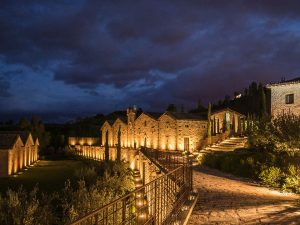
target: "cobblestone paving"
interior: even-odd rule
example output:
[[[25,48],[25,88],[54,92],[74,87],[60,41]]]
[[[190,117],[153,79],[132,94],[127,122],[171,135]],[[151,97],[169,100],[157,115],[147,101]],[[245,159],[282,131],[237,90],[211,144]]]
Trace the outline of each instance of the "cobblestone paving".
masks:
[[[245,179],[240,179],[230,175],[214,170],[202,167],[197,167],[194,171],[194,187],[199,189],[199,198],[188,224],[216,224],[220,225],[239,224],[300,224],[300,208],[297,204],[298,196],[293,194],[284,194],[277,191],[262,187],[257,184],[249,182]]]

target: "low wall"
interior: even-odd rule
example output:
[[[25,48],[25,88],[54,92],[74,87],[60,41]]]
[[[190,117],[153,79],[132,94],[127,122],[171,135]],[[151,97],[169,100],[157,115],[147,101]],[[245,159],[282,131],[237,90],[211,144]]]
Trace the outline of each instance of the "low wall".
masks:
[[[79,145],[87,145],[85,146],[99,145],[100,147],[101,143],[101,139],[100,138],[92,137],[68,137],[68,144],[72,146]]]
[[[156,172],[159,170],[153,163],[138,150],[135,150],[131,148],[122,148],[121,151],[121,160],[123,160],[127,162],[129,162],[131,170],[132,169],[136,169],[140,171],[141,177],[143,179],[143,183],[145,184],[153,180],[158,176]],[[74,145],[75,151],[76,149],[76,154],[80,155],[80,156],[95,160],[99,160],[100,161],[105,160],[105,148],[101,146]],[[109,150],[109,156],[110,160],[116,160],[117,156],[117,149],[114,147],[110,147]]]
[[[97,146],[77,145],[72,146],[75,148],[77,154],[84,157],[91,159],[98,160],[105,160],[105,148],[101,146]],[[136,169],[137,165],[137,161],[138,151],[130,148],[122,148],[121,151],[121,160],[123,160],[130,163],[130,168],[135,169]],[[109,156],[110,160],[116,160],[117,156],[117,151],[115,147],[110,147],[109,150]]]

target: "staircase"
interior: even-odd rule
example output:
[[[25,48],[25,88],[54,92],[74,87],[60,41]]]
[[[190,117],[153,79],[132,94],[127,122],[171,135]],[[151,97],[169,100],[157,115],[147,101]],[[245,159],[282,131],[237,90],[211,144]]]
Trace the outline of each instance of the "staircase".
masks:
[[[219,143],[217,143],[211,146],[207,147],[202,150],[203,153],[216,152],[221,152],[232,151],[238,148],[242,148],[245,147],[246,144],[248,139],[246,138],[248,137],[232,137],[230,138],[225,140]]]

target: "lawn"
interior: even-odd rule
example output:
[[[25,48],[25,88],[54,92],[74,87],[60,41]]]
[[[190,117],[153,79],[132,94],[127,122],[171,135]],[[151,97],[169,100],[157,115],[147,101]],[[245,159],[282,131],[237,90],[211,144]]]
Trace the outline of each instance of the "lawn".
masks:
[[[43,191],[50,192],[57,191],[61,190],[64,186],[65,181],[68,179],[75,180],[74,174],[76,169],[83,167],[85,165],[83,161],[75,160],[60,160],[54,161],[44,160],[40,160],[34,166],[29,168],[21,174],[16,177],[0,178],[0,192],[5,192],[9,188],[16,190],[22,185],[26,190],[31,190],[37,183],[39,188]]]

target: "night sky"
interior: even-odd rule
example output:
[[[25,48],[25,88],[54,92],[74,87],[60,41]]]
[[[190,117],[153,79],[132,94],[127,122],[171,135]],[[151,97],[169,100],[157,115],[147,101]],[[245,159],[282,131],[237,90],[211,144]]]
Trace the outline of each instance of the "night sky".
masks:
[[[134,104],[148,111],[164,111],[168,103],[183,104],[188,109],[196,106],[198,98],[204,103],[222,98],[227,94],[232,96],[234,91],[242,91],[253,80],[264,83],[279,81],[282,77],[289,78],[300,77],[300,1],[277,0],[253,1],[214,1],[184,0],[180,1],[148,0],[125,1],[99,0],[90,1],[80,0],[28,0],[24,1],[0,0],[0,120],[34,114],[38,114],[46,121],[66,121],[76,117],[125,109]]]

